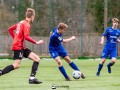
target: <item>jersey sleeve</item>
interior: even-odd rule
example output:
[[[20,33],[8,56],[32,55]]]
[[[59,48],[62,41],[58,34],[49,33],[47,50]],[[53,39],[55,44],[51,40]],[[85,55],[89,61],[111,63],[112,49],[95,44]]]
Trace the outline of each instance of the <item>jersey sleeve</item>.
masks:
[[[107,36],[108,32],[109,29],[106,29],[102,35],[103,36]]]
[[[57,42],[62,42],[63,40],[63,38],[62,37],[54,36],[53,37],[54,41]]]
[[[51,32],[53,33],[57,28],[58,27],[54,28]]]
[[[12,37],[13,39],[14,37],[14,30],[16,30],[17,26],[17,24],[16,24],[12,26],[8,29],[8,30],[10,34]]]
[[[24,39],[35,44],[36,44],[36,41],[29,36],[29,30],[24,26],[23,30],[24,34]]]

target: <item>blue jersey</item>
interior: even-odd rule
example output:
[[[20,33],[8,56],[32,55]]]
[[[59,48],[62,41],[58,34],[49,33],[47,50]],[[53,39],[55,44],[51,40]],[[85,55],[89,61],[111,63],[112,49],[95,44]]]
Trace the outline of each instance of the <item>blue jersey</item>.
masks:
[[[52,32],[51,36],[50,37],[49,48],[49,52],[53,59],[54,57],[54,59],[58,56],[60,56],[64,58],[65,56],[69,56],[68,55],[66,51],[62,45],[63,37],[62,39],[62,34],[59,34],[58,32],[58,28],[55,28]]]
[[[111,49],[114,48],[116,48],[118,40],[117,42],[117,40],[120,34],[120,33],[119,29],[115,30],[111,27],[110,27],[108,28],[107,28],[103,34],[103,36],[107,37],[106,38],[106,41],[105,46]]]
[[[52,32],[51,36],[50,37],[49,48],[58,48],[62,46],[61,42],[63,41],[62,34],[59,34],[58,32],[58,28],[55,28]]]
[[[115,59],[117,56],[117,50],[116,46],[117,48],[117,43],[118,41],[117,40],[120,34],[120,32],[117,28],[117,30],[115,30],[111,27],[107,28],[103,34],[103,36],[107,37],[106,38],[106,42],[104,48],[102,52],[102,58],[106,58],[109,54],[111,59],[112,58],[114,57]]]

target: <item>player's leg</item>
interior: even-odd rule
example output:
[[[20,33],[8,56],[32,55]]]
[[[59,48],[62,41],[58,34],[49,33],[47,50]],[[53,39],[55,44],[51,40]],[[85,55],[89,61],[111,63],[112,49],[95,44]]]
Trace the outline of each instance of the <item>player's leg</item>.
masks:
[[[111,62],[110,61],[107,65],[108,69],[108,73],[111,73],[111,66],[113,66],[115,64],[117,55],[116,50],[115,48],[114,50],[112,50],[110,54]]]
[[[5,67],[4,69],[0,70],[0,75],[3,75],[9,73],[11,71],[20,67],[20,65],[22,57],[22,50],[18,50],[14,51],[14,57],[13,57],[15,61],[14,62],[14,63]]]
[[[102,70],[104,62],[106,61],[106,57],[109,55],[109,51],[105,48],[104,50],[103,48],[102,54],[101,58],[102,56],[102,58],[98,66],[98,69],[96,75],[97,76],[101,75],[100,74],[101,69]]]
[[[80,71],[76,64],[72,61],[68,55],[64,57],[65,61],[69,64],[72,69]],[[81,76],[84,80],[85,78],[85,77],[83,73],[81,73]]]
[[[101,69],[102,70],[103,65],[106,60],[106,58],[102,58],[98,66],[98,69],[96,75],[97,76],[101,75],[100,74]]]
[[[72,68],[75,70],[78,70],[79,72],[79,69],[75,63],[71,60],[69,56],[65,56],[64,58],[65,60],[70,66]]]
[[[9,73],[11,71],[20,67],[20,64],[21,60],[17,59],[17,61],[16,59],[12,65],[9,65],[7,66],[2,70],[1,71],[2,74],[0,75],[3,75]]]
[[[70,79],[65,70],[64,66],[63,66],[59,56],[55,57],[54,59],[57,61],[58,67],[60,71],[68,82]]]
[[[30,78],[29,79],[29,83],[32,84],[39,84],[43,82],[37,80],[35,77],[36,73],[38,69],[40,58],[37,56],[39,55],[37,55],[30,50],[29,49],[25,49],[24,51],[24,55],[23,53],[24,57],[28,58],[27,57],[32,60],[33,60],[33,64],[31,70]]]
[[[64,66],[63,66],[59,56],[58,51],[54,50],[56,49],[49,48],[49,51],[52,58],[55,59],[58,65],[58,67],[60,71],[63,75],[66,81],[67,79],[69,82],[70,79],[65,70]]]
[[[76,64],[72,61],[68,55],[68,54],[64,48],[63,48],[59,51],[59,55],[65,59],[65,60],[70,66],[72,68],[75,70],[78,70],[79,72],[79,69]]]
[[[108,73],[111,73],[111,66],[113,66],[115,64],[116,60],[116,58],[112,58],[111,63],[110,61],[107,65],[108,69]]]

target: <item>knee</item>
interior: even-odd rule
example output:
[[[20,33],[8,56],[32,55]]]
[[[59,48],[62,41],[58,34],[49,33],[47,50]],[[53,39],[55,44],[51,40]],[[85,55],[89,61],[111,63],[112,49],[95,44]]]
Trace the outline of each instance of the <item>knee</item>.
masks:
[[[115,63],[116,62],[116,58],[112,58],[112,62]]]
[[[64,58],[66,62],[70,64],[72,61],[68,56]]]
[[[38,56],[33,60],[36,62],[40,62],[40,58]]]
[[[61,61],[57,61],[58,66],[62,66],[62,62]]]
[[[68,63],[69,64],[73,61],[69,59],[65,61]]]

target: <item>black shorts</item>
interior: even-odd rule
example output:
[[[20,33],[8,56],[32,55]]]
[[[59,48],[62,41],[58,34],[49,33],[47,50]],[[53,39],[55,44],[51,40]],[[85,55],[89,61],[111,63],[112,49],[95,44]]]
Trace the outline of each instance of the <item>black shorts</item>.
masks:
[[[13,58],[14,60],[19,59],[21,60],[23,57],[27,58],[32,51],[27,48],[26,49],[18,50],[14,50],[14,54]]]

